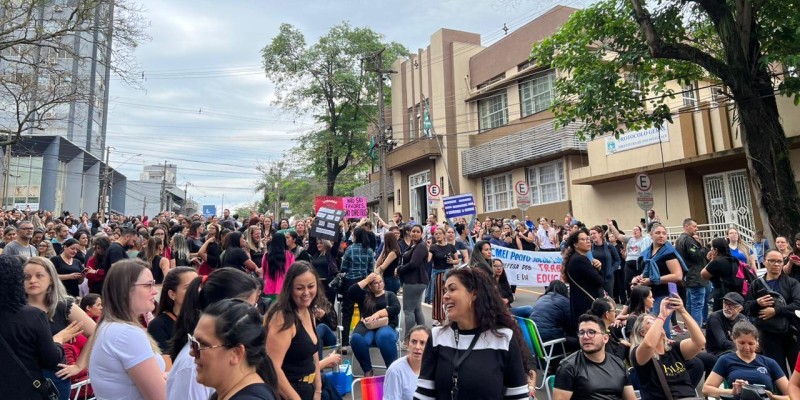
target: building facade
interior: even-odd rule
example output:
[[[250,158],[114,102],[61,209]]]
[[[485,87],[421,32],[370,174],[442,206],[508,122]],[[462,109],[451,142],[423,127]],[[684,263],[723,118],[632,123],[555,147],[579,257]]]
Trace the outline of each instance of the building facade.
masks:
[[[436,183],[445,195],[473,193],[479,217],[548,217],[560,222],[568,211],[586,224],[601,224],[614,217],[625,231],[637,224],[644,213],[637,205],[634,175],[644,171],[651,177],[655,211],[666,226],[679,226],[688,215],[702,223],[739,226],[747,238],[764,226],[750,184],[733,104],[725,102],[713,82],[696,82],[687,88],[669,82],[681,95],[672,100],[669,106],[678,116],[664,127],[626,133],[617,140],[606,136],[583,142],[576,137],[577,124],[556,128],[550,107],[555,96],[554,81],[564,72],[536,67],[528,60],[532,44],[554,33],[576,9],[558,6],[487,47],[483,47],[478,34],[442,29],[432,35],[430,45],[406,59],[397,60],[393,66],[391,107],[393,138],[398,145],[388,153],[387,163],[394,182],[392,208],[421,222],[431,213],[445,216],[440,205],[431,207],[428,187]],[[795,164],[795,171],[800,171],[800,113],[789,98],[778,97],[778,103]],[[520,181],[528,183],[530,209],[520,211],[514,187]]]
[[[12,125],[24,115],[29,114],[20,142],[3,149],[2,175],[3,207],[10,208],[22,205],[61,212],[66,210],[77,213],[97,211],[103,176],[107,173],[114,188],[108,194],[111,211],[124,211],[126,178],[108,167],[102,161],[106,140],[107,115],[112,41],[111,28],[114,18],[113,2],[100,2],[80,28],[52,43],[42,40],[32,44],[17,45],[3,50],[2,71],[5,89],[0,90],[3,104],[0,121],[5,126]],[[76,3],[64,0],[36,2],[34,22],[44,33],[57,28],[61,22],[70,18]],[[22,37],[31,34],[29,29],[22,29],[10,35]],[[8,3],[22,8],[25,3]]]

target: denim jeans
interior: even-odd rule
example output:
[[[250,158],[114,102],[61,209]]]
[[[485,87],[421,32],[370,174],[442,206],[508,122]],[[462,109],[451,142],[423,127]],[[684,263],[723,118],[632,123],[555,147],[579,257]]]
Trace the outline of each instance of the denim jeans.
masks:
[[[666,296],[655,297],[652,312],[652,313],[657,315],[660,311],[661,302],[668,297]],[[664,330],[666,334],[666,337],[671,339],[671,322],[668,317],[664,322]]]
[[[398,278],[396,278],[393,276],[384,276],[385,290],[387,290],[393,292],[396,296],[399,291],[401,284]]]
[[[68,379],[62,379],[57,377],[54,370],[48,370],[44,369],[42,371],[45,378],[51,379],[58,391],[60,399],[69,399],[71,391],[71,381]]]
[[[378,347],[387,367],[398,358],[397,346],[398,334],[394,327],[388,325],[377,329],[366,331],[363,335],[356,332],[353,333],[350,341],[352,350],[362,369],[365,373],[373,370],[370,356],[370,348],[373,344]]]
[[[319,358],[322,359],[323,357],[323,347],[337,345],[337,340],[335,332],[327,325],[323,323],[318,323],[316,327],[316,331],[319,342]]]
[[[688,299],[687,310],[698,325],[698,326],[702,326],[703,322],[707,320],[708,316],[708,302],[711,292],[709,286],[702,286],[700,287],[691,287],[687,288],[687,295]]]
[[[519,317],[526,318],[530,318],[530,316],[533,310],[533,306],[519,306],[517,307],[511,307],[510,311],[511,311],[512,315]]]

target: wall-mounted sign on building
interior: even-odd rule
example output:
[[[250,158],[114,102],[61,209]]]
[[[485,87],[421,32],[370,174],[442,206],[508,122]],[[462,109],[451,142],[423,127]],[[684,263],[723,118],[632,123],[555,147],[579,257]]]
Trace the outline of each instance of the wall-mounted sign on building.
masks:
[[[629,150],[661,142],[669,142],[668,125],[666,123],[660,127],[655,127],[641,130],[626,132],[617,139],[612,136],[605,139],[606,156]]]

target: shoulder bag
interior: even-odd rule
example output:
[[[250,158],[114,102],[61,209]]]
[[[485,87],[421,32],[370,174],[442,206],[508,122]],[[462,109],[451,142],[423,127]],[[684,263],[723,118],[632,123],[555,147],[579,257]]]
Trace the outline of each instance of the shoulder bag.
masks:
[[[661,386],[667,400],[674,400],[672,394],[666,381],[666,377],[662,367],[655,359],[651,359],[651,363],[652,362],[657,375]],[[677,399],[679,400],[704,400],[704,397],[690,397],[688,398]]]
[[[789,331],[789,322],[787,317],[775,315],[775,316],[767,320],[763,320],[759,318],[755,320],[755,326],[762,331],[772,333],[785,333]],[[771,296],[774,302],[773,308],[777,311],[779,307],[784,307],[787,303],[784,297],[779,293],[771,290],[764,277],[760,277],[756,280],[763,289],[764,290],[756,290],[754,296],[756,299],[765,295]]]
[[[33,376],[27,369],[11,348],[4,338],[0,334],[0,344],[5,352],[10,355],[10,356],[17,365],[18,369],[24,373],[36,391],[40,393],[42,399],[49,400],[59,400],[59,392],[51,380],[47,378],[38,378]]]

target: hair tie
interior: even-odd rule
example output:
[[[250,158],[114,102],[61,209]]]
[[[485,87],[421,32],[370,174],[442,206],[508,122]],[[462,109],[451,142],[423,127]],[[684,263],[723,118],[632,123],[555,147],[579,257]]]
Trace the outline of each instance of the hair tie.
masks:
[[[208,278],[208,275],[204,275],[202,276],[201,285],[201,289],[204,286]]]

